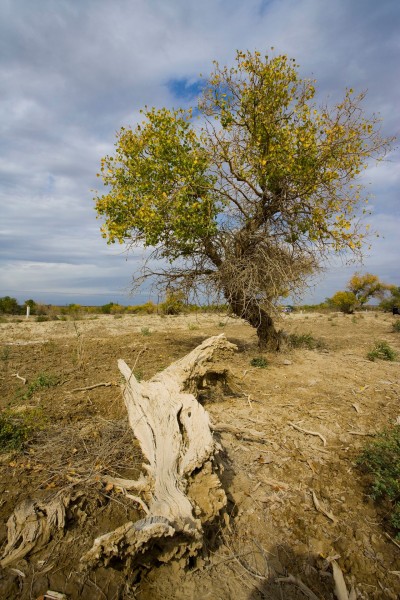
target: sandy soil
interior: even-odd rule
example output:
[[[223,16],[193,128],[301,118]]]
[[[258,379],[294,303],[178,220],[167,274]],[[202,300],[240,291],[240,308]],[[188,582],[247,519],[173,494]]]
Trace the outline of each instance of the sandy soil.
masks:
[[[321,599],[334,599],[334,582],[326,558],[336,556],[348,585],[354,584],[359,599],[398,599],[400,592],[400,549],[388,536],[384,509],[373,504],[366,493],[365,480],[354,464],[358,453],[372,434],[393,423],[399,415],[400,362],[368,361],[365,356],[376,340],[384,340],[400,352],[400,334],[392,332],[392,315],[365,313],[353,317],[342,315],[287,315],[282,325],[288,333],[311,334],[319,343],[317,349],[292,349],[275,355],[267,354],[268,368],[251,367],[250,360],[259,356],[254,331],[242,321],[218,315],[196,315],[172,317],[103,316],[89,320],[44,322],[24,321],[0,323],[0,407],[22,412],[40,408],[35,437],[22,453],[0,455],[0,545],[6,544],[6,522],[17,503],[28,497],[47,497],[66,487],[85,491],[68,518],[67,530],[45,548],[0,571],[0,598],[38,599],[49,589],[66,594],[68,599],[207,599],[214,600],[299,599],[307,597],[295,584],[276,580],[293,574]],[[209,533],[203,555],[185,569],[178,563],[155,568],[137,585],[128,584],[118,565],[86,574],[79,572],[79,558],[90,548],[95,537],[141,515],[117,490],[106,490],[100,480],[103,473],[128,477],[137,475],[141,454],[128,428],[121,395],[116,360],[121,357],[145,380],[210,336],[223,332],[239,349],[229,365],[236,382],[235,390],[217,391],[204,400],[212,421],[235,425],[244,433],[238,437],[224,432],[221,437],[224,486],[229,499],[227,514],[217,529]],[[28,386],[41,374],[56,376],[57,385],[27,393]],[[245,436],[250,429],[264,433],[264,439],[256,443]],[[311,492],[333,519],[316,510]],[[101,382],[112,385],[76,391]],[[28,380],[24,386],[16,374]]]

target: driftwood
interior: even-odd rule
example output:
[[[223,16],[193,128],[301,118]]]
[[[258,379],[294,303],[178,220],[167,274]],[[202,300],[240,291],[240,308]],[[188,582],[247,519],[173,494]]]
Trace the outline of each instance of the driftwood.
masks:
[[[117,362],[124,379],[123,393],[130,425],[141,446],[142,452],[147,462],[143,465],[144,471],[137,481],[108,477],[108,483],[123,490],[126,496],[142,507],[145,517],[135,523],[129,522],[95,540],[92,547],[81,559],[83,569],[118,561],[133,573],[152,566],[156,562],[165,562],[173,558],[194,556],[203,545],[203,527],[216,519],[227,500],[216,472],[219,468],[214,457],[220,447],[212,435],[208,414],[194,395],[207,386],[207,382],[226,376],[226,370],[212,362],[221,354],[223,358],[237,348],[222,335],[208,339],[186,356],[172,364],[147,382],[138,382],[131,370],[122,359]],[[15,509],[8,522],[8,543],[0,563],[4,567],[45,546],[57,532],[64,529],[66,509],[74,499],[70,492],[60,493],[50,500],[26,500]],[[138,495],[127,494],[134,489]]]
[[[130,424],[138,440],[147,462],[143,466],[147,473],[137,481],[118,480],[117,485],[125,490],[135,489],[143,494],[148,512],[147,516],[136,523],[130,522],[96,539],[91,550],[82,557],[82,564],[91,567],[101,564],[107,565],[114,559],[122,560],[131,569],[151,566],[155,561],[166,562],[173,557],[194,556],[203,544],[203,526],[216,518],[226,503],[226,497],[215,471],[214,456],[218,448],[211,432],[208,414],[196,399],[194,395],[211,373],[221,373],[221,369],[212,368],[211,362],[216,354],[231,352],[237,347],[227,342],[223,334],[208,339],[189,354],[176,362],[147,382],[138,382],[130,369],[122,359],[118,361],[119,368],[126,381],[123,394]]]

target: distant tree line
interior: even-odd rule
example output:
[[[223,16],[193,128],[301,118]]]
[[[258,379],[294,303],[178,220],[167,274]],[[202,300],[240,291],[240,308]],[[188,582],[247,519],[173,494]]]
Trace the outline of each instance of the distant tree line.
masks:
[[[30,307],[30,314],[36,316],[41,320],[60,319],[82,315],[106,314],[110,315],[135,314],[149,315],[153,314],[172,315],[201,311],[214,312],[231,312],[228,304],[209,304],[201,306],[189,302],[184,292],[180,290],[168,290],[163,301],[157,304],[150,300],[144,304],[124,306],[112,301],[100,306],[84,306],[74,303],[64,306],[59,306],[42,304],[29,299],[20,305],[14,297],[6,296],[0,298],[0,314],[7,315],[21,315],[26,314],[27,305]],[[332,297],[319,304],[289,307],[293,310],[299,309],[307,311],[324,310],[335,310],[348,314],[352,314],[357,310],[371,308],[390,311],[395,307],[400,308],[400,287],[395,285],[382,282],[379,277],[370,273],[362,274],[356,272],[350,279],[345,289],[337,291]],[[380,300],[373,308],[368,302],[373,299]]]
[[[124,306],[112,301],[100,306],[84,306],[76,303],[72,303],[66,306],[59,306],[38,303],[31,299],[27,300],[22,304],[18,303],[17,299],[9,296],[0,297],[0,314],[17,316],[26,314],[27,305],[30,307],[30,314],[37,317],[38,320],[63,319],[69,317],[75,318],[81,315],[105,314],[112,315],[133,314],[152,315],[150,314],[173,315],[200,311],[223,312],[227,310],[227,305],[209,304],[202,306],[188,302],[184,292],[177,290],[172,291],[168,291],[163,302],[157,304],[150,300],[144,304]]]
[[[39,305],[35,301],[31,299],[25,301],[23,305],[18,304],[17,299],[9,296],[5,296],[0,298],[0,314],[4,314],[17,315],[21,314],[26,313],[27,306],[29,306],[33,315]]]

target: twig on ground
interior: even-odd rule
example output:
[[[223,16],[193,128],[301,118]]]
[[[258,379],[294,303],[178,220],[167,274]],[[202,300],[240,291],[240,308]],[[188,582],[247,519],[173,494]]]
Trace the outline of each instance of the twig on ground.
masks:
[[[218,565],[224,564],[233,560],[235,560],[241,557],[244,557],[250,554],[252,554],[252,550],[239,554],[233,554],[217,562],[213,563],[211,563],[202,568],[203,567],[197,567],[191,571],[192,574],[197,572],[200,571],[207,571],[214,568],[220,566]]]
[[[102,596],[103,597],[107,600],[107,596],[106,595],[103,591],[94,581],[87,577],[86,582],[94,586],[97,590]]]
[[[219,432],[224,432],[231,433],[242,438],[246,438],[250,440],[263,441],[266,435],[253,429],[244,429],[238,428],[234,426],[222,423],[218,423],[216,424],[211,424],[210,427],[212,431]]]
[[[347,433],[354,435],[364,436],[368,436],[373,437],[376,435],[373,433],[369,433],[354,431],[348,431]]]
[[[387,533],[385,533],[385,536],[394,544],[400,549],[400,544],[395,540]]]
[[[17,373],[13,374],[12,373],[12,377],[15,377],[23,382],[23,385],[25,385],[27,381],[27,379],[23,377],[22,377]]]
[[[311,600],[320,600],[320,598],[314,594],[314,592],[303,583],[299,578],[290,574],[286,577],[278,577],[275,581],[279,583],[290,583],[296,586]]]
[[[323,514],[334,523],[337,523],[337,518],[330,512],[325,509],[320,503],[314,491],[312,490],[311,490],[313,502],[315,507],[317,511],[322,513]]]
[[[148,348],[146,347],[142,347],[144,348],[140,349],[135,359],[135,361],[132,367],[132,372],[135,369],[139,358]]]
[[[274,488],[278,488],[285,491],[289,489],[289,485],[287,483],[267,478],[262,478],[263,483],[264,483]]]
[[[114,382],[104,382],[96,384],[78,388],[75,388],[71,390],[68,391],[72,393],[83,391],[91,390],[99,387],[103,387],[118,386],[118,384]]]
[[[302,428],[295,424],[289,421],[288,425],[301,432],[311,435],[319,437],[322,441],[324,446],[328,445],[326,439],[323,435],[318,432],[307,430]]]

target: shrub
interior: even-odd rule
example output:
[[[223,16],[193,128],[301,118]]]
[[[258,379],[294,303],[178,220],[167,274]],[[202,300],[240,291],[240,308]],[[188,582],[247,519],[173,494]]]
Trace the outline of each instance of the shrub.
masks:
[[[141,305],[133,305],[129,306],[126,308],[126,312],[130,314],[154,314],[157,310],[157,306],[151,301]]]
[[[179,291],[168,292],[164,302],[160,304],[160,309],[163,314],[168,315],[178,315],[182,313],[185,307],[184,302],[185,296],[183,292]]]
[[[259,368],[265,368],[269,365],[268,364],[267,360],[263,357],[259,356],[260,357],[255,357],[250,361],[250,365]]]
[[[396,320],[393,324],[393,331],[396,332],[400,332],[400,320]]]
[[[141,330],[141,334],[144,336],[150,336],[151,334],[151,332],[149,328],[147,327],[142,327]]]
[[[53,375],[49,375],[45,373],[40,373],[29,385],[26,392],[23,396],[24,399],[30,399],[36,391],[42,388],[49,388],[54,386],[59,383],[59,378]]]
[[[311,333],[299,334],[289,334],[289,344],[294,348],[303,348],[312,349],[323,348],[324,346],[323,342],[313,337]]]
[[[111,314],[111,309],[114,305],[113,301],[108,303],[100,307],[101,312],[104,314]]]
[[[7,346],[3,346],[0,357],[2,361],[8,361],[11,353],[10,346],[5,345]]]
[[[43,428],[45,422],[41,408],[37,408],[21,413],[16,413],[8,409],[4,410],[0,413],[0,452],[6,452],[14,450],[20,450],[33,434],[35,430]]]
[[[112,303],[111,307],[110,308],[110,314],[116,315],[120,315],[125,312],[125,307],[116,303]]]
[[[400,539],[400,424],[393,427],[385,430],[377,435],[374,441],[367,444],[362,453],[357,460],[357,464],[361,470],[369,475],[370,479],[369,487],[371,496],[374,500],[389,502],[390,512],[389,521],[392,527],[395,529],[397,538]]]
[[[388,343],[384,341],[380,341],[375,343],[374,348],[367,354],[367,358],[372,361],[376,361],[374,360],[377,359],[389,361],[393,361],[397,359],[397,354],[395,350],[390,347]]]

